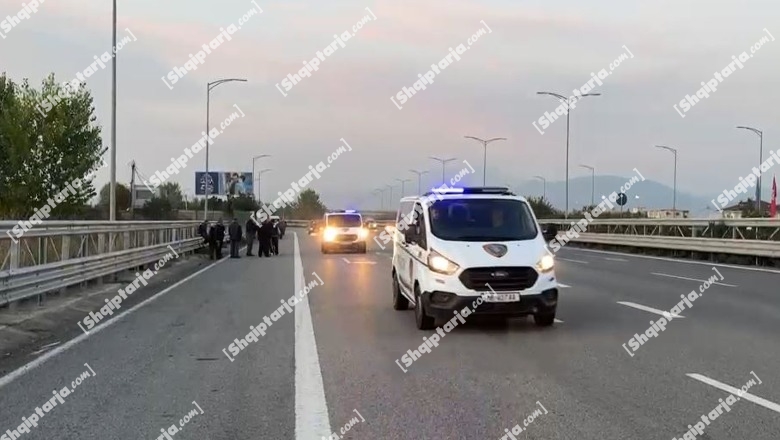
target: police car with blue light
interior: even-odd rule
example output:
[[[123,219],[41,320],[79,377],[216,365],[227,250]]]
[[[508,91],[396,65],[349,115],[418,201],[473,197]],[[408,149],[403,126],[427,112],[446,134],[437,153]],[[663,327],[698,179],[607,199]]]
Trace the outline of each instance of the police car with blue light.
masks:
[[[335,251],[351,250],[360,253],[366,253],[367,249],[367,245],[366,240],[369,234],[367,229],[363,227],[363,220],[361,214],[353,210],[346,210],[330,212],[325,214],[323,222],[323,231],[321,237],[321,253],[326,254]]]
[[[468,307],[473,315],[504,319],[532,315],[537,326],[550,326],[555,322],[558,294],[558,286],[554,270],[554,259],[546,244],[556,236],[557,230],[553,227],[543,231],[526,199],[500,186],[438,190],[419,196],[402,198],[393,232],[384,232],[377,238],[393,243],[392,277],[393,309],[404,310],[413,305],[418,329],[434,329],[436,320],[449,321],[456,311]]]

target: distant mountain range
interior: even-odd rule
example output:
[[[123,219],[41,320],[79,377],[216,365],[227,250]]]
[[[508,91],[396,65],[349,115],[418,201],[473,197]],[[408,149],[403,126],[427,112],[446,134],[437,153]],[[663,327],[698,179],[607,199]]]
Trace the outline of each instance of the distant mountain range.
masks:
[[[673,188],[652,180],[640,181],[632,185],[626,192],[629,201],[623,209],[640,208],[644,210],[651,209],[671,209],[673,205]],[[708,198],[683,192],[678,189],[676,203],[677,209],[684,210],[689,210],[692,217],[707,217],[718,212]],[[592,183],[590,177],[576,177],[569,180],[569,209],[578,209],[591,203],[591,193]],[[601,200],[601,196],[607,196],[614,191],[620,192],[620,188],[628,182],[630,178],[615,176],[597,176],[595,178],[595,199],[598,204]],[[562,210],[565,205],[565,181],[548,181],[546,187],[546,198],[557,208]],[[542,196],[543,186],[542,180],[525,180],[516,182],[504,182],[512,186],[513,190],[525,196]],[[713,198],[718,194],[713,194]]]

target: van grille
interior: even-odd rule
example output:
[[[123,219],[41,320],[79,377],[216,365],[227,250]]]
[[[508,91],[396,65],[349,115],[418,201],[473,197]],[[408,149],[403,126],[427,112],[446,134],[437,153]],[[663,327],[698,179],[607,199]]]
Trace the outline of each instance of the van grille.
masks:
[[[524,290],[532,287],[536,282],[538,278],[538,274],[536,270],[531,267],[484,267],[482,268],[472,268],[464,270],[459,279],[467,288],[478,291],[489,291],[491,286],[494,291],[513,291]],[[490,286],[486,286],[489,282]]]
[[[337,235],[336,240],[337,241],[341,242],[345,242],[349,241],[349,242],[357,240],[357,235],[351,234],[345,234],[343,235]]]

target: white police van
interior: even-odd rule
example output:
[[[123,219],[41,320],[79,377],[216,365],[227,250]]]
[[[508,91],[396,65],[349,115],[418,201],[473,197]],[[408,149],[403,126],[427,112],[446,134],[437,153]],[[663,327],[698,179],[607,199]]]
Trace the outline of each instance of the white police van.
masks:
[[[475,316],[489,316],[502,319],[532,315],[538,326],[551,326],[555,320],[558,292],[553,255],[545,245],[558,233],[554,226],[543,232],[528,202],[505,188],[481,187],[444,190],[401,199],[393,239],[393,309],[406,310],[411,302],[414,306],[416,322],[418,329],[433,329],[437,319],[444,321],[452,319],[455,311],[468,307]],[[479,296],[483,302],[474,307]]]
[[[345,210],[326,213],[323,222],[323,231],[321,237],[321,253],[326,254],[332,251],[347,250],[354,250],[359,253],[366,253],[367,249],[366,240],[368,236],[368,230],[363,227],[362,215],[353,210]]]

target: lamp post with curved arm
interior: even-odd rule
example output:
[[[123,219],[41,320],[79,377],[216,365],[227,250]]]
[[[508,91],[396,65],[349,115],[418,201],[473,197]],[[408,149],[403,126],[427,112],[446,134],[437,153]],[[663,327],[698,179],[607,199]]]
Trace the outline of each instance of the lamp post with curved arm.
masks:
[[[592,174],[592,189],[591,206],[591,210],[595,205],[595,168],[591,166],[582,164],[579,166],[590,170]]]
[[[272,171],[273,170],[269,168],[265,168],[267,169],[260,170],[257,175],[258,189],[258,195],[259,199],[262,199],[262,195],[260,187],[260,175],[261,177],[264,173]]]
[[[538,176],[533,176],[534,178],[539,179],[543,182],[543,199],[546,199],[546,180],[544,177],[540,176],[536,175]]]
[[[411,172],[416,174],[418,177],[418,195],[422,195],[421,188],[421,176],[425,174],[429,173],[429,171],[420,171],[418,170],[410,169]]]
[[[476,137],[470,136],[464,136],[464,138],[476,140],[482,144],[484,149],[483,164],[483,186],[486,186],[486,165],[487,149],[487,145],[492,142],[502,140],[508,140],[505,138],[493,138],[488,140],[484,140]]]
[[[677,217],[676,210],[676,196],[677,188],[676,184],[677,176],[677,149],[671,147],[660,145],[656,145],[655,147],[669,151],[674,154],[674,178],[673,201],[673,215],[675,219]]]
[[[234,78],[230,78],[226,79],[221,79],[207,83],[207,99],[206,122],[206,134],[207,138],[206,145],[206,174],[205,174],[207,181],[204,208],[204,220],[207,220],[208,210],[208,203],[210,192],[210,185],[208,180],[210,180],[209,167],[209,145],[208,136],[210,128],[209,120],[210,100],[210,94],[211,90],[224,83],[237,81],[238,82],[246,82],[246,79]]]
[[[453,161],[458,159],[454,158],[442,159],[437,157],[431,156],[429,156],[430,159],[435,160],[441,163],[442,167],[442,183],[444,183],[445,177],[445,167],[446,163]]]
[[[759,170],[761,164],[763,161],[763,132],[755,128],[750,127],[746,126],[737,126],[736,129],[742,129],[751,131],[759,136],[760,140]],[[761,176],[760,173],[757,177],[756,202],[757,211],[761,216],[761,194],[762,190],[761,185]]]
[[[576,101],[576,97],[566,97],[560,94],[551,92],[542,91],[536,93],[539,95],[549,95],[567,103],[567,109],[566,116],[567,114],[566,143],[566,163],[565,168],[566,180],[565,211],[564,216],[568,219],[569,205],[569,150],[570,128],[570,124],[571,104]],[[580,97],[593,96],[601,96],[600,92],[591,94],[581,94]]]
[[[254,182],[255,180],[255,161],[258,159],[270,157],[272,156],[267,154],[261,154],[263,155],[254,156],[252,159],[252,182],[253,194],[253,198],[255,198]]]

